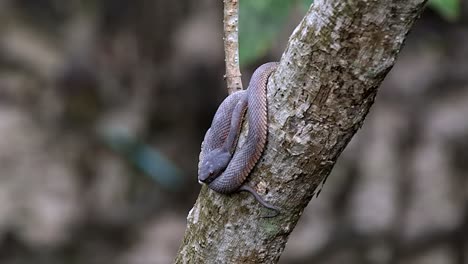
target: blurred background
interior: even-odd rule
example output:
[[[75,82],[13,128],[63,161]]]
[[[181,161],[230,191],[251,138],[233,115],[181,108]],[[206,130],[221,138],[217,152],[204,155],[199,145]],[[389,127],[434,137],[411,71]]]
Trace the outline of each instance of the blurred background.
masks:
[[[198,155],[202,138],[218,105],[226,95],[222,40],[222,1],[200,0],[173,1],[80,0],[0,0],[0,264],[106,263],[129,264],[171,263],[183,236],[187,214],[194,203],[200,187],[196,179]],[[280,263],[401,263],[468,264],[468,4],[459,0],[433,0],[413,29],[394,67],[381,88],[375,104],[363,127],[344,152],[319,197],[312,200],[291,236]],[[240,50],[244,83],[258,64],[279,58],[292,31],[305,13],[311,1],[256,0],[241,1]]]

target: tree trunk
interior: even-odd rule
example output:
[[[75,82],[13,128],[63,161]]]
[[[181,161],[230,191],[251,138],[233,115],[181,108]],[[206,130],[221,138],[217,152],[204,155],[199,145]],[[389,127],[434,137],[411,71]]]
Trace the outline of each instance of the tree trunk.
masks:
[[[262,158],[249,177],[249,182],[269,203],[282,208],[281,213],[273,218],[261,218],[269,212],[249,195],[244,193],[229,195],[219,194],[203,186],[200,194],[188,217],[188,224],[184,239],[175,263],[274,263],[278,261],[288,239],[305,207],[313,196],[318,186],[329,174],[339,155],[362,124],[374,100],[378,87],[391,68],[409,30],[423,9],[426,0],[317,0],[293,33],[276,72],[270,79],[268,86],[268,103],[269,127],[268,142]]]

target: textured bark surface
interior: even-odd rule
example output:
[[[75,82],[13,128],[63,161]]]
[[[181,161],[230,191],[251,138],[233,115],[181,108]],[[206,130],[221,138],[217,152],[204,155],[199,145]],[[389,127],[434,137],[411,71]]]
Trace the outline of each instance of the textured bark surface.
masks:
[[[224,38],[225,60],[226,72],[225,77],[227,84],[227,89],[229,94],[242,90],[241,72],[239,66],[239,56],[238,33],[239,8],[239,4],[238,0],[224,0],[224,17],[223,21],[224,29]]]
[[[320,183],[328,176],[336,160],[351,138],[360,127],[374,100],[378,87],[392,66],[409,30],[421,12],[426,1],[422,0],[364,1],[316,1],[302,21],[292,34],[277,71],[271,78],[268,86],[269,100],[269,130],[267,146],[261,160],[249,178],[249,183],[269,202],[282,208],[281,214],[273,219],[261,218],[268,213],[248,194],[221,195],[203,187],[195,205],[189,214],[187,229],[175,263],[276,263],[284,248],[288,237]]]

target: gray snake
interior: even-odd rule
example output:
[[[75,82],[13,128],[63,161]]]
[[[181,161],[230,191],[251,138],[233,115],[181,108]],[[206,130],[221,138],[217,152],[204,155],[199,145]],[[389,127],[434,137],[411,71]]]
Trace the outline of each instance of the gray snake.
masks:
[[[219,193],[228,194],[240,191],[246,191],[250,193],[264,206],[277,212],[278,208],[265,202],[252,187],[245,184],[246,179],[260,158],[266,143],[268,126],[266,85],[269,77],[275,70],[278,64],[277,62],[270,62],[259,66],[252,76],[247,90],[235,92],[226,98],[219,107],[213,119],[211,126],[206,133],[202,144],[199,163],[198,178],[199,182],[207,184],[209,188]],[[244,114],[247,110],[248,133],[243,145],[237,148],[237,143],[241,128]]]

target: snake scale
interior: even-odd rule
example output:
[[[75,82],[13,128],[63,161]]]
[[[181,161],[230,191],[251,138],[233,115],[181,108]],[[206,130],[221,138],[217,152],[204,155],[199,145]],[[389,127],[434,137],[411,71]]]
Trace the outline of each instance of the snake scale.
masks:
[[[243,191],[249,192],[264,206],[275,211],[276,215],[280,209],[265,202],[253,188],[245,184],[246,179],[260,158],[266,144],[268,125],[266,88],[269,76],[274,72],[278,64],[277,62],[269,62],[258,67],[252,76],[247,90],[238,91],[228,96],[220,105],[213,119],[211,126],[206,133],[202,144],[199,164],[198,179],[200,183],[207,184],[209,188],[219,193],[228,194]],[[248,133],[243,145],[237,148],[237,143],[245,113],[247,111]]]

